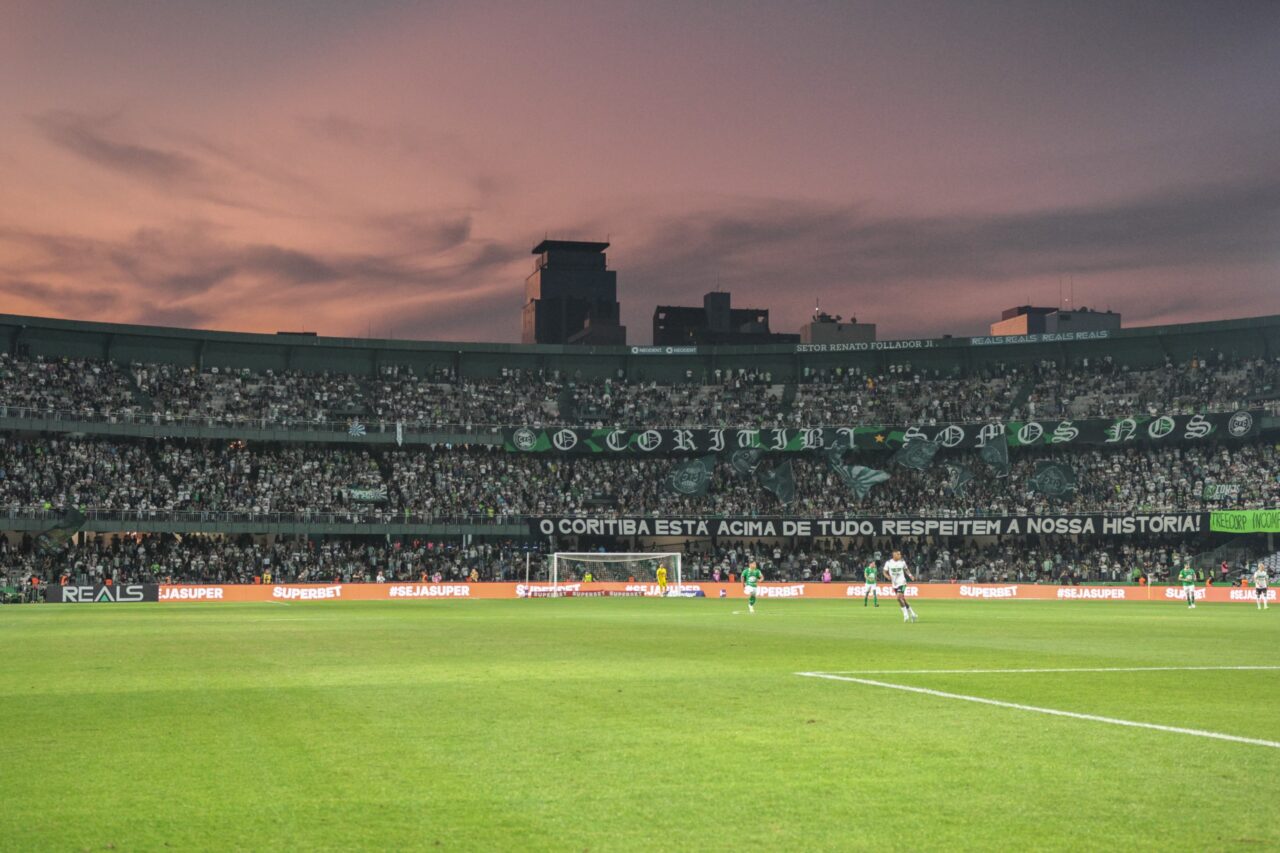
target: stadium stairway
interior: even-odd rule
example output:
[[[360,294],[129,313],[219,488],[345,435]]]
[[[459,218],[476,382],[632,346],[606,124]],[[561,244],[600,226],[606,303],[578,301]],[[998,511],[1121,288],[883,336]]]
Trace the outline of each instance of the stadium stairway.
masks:
[[[373,452],[369,454],[374,460],[386,490],[388,501],[394,505],[397,501],[400,506],[408,506],[408,499],[400,489],[393,471],[391,462],[387,454],[378,452]]]
[[[1022,383],[1011,402],[1007,413],[1007,417],[1012,418],[1016,418],[1023,409],[1029,399],[1030,396],[1037,386],[1038,382],[1033,378],[1029,378]]]
[[[784,415],[792,412],[798,392],[798,386],[794,383],[788,383],[781,386],[773,386],[773,390],[780,393],[780,402],[779,406],[780,410]]]
[[[127,377],[132,398],[137,403],[147,412],[153,412],[156,408],[153,399],[142,388],[138,382],[137,378],[132,369],[122,371]]]

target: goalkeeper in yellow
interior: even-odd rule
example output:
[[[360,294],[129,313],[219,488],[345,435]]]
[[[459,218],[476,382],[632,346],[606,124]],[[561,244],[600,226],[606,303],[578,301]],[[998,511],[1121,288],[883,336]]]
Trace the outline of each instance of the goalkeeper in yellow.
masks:
[[[744,587],[744,593],[748,599],[749,612],[754,614],[754,605],[756,601],[758,583],[762,580],[763,575],[755,562],[751,562],[748,567],[744,572],[742,576]]]
[[[661,597],[667,597],[667,578],[668,574],[666,566],[660,563],[656,571],[656,576],[659,589],[659,593]]]

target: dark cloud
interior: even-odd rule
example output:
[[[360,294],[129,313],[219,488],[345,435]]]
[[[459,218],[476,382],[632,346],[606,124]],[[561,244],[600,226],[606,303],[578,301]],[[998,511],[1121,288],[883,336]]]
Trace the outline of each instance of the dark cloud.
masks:
[[[974,304],[988,288],[992,299],[1029,281],[1043,283],[1058,276],[1137,275],[1165,269],[1236,268],[1274,261],[1280,240],[1280,179],[1245,185],[1219,185],[1182,188],[1113,204],[999,214],[916,217],[879,216],[854,206],[839,207],[789,201],[749,202],[718,210],[702,210],[656,222],[640,245],[630,247],[619,270],[631,304],[624,307],[633,325],[641,320],[647,325],[652,303],[687,304],[689,297],[722,286],[742,301],[777,309],[780,296],[795,294],[811,306],[811,296],[843,297],[888,313],[919,312],[924,293],[945,304],[956,289],[955,302],[987,318],[1000,303]],[[1188,298],[1212,305],[1215,295],[1203,292]],[[1115,302],[1126,294],[1112,293]]]
[[[295,304],[299,313],[311,310],[347,313],[363,319],[375,317],[411,336],[437,332],[444,337],[459,337],[446,318],[471,311],[473,298],[505,304],[514,317],[520,306],[520,278],[509,267],[525,255],[517,246],[470,238],[454,246],[447,261],[390,254],[321,252],[265,243],[236,244],[221,238],[218,229],[199,223],[172,229],[139,229],[125,239],[110,241],[8,228],[0,232],[0,268],[0,290],[29,296],[57,317],[115,309],[114,319],[158,324],[197,325],[232,313],[233,305],[218,304],[220,290],[250,299],[233,307],[253,313],[275,310],[282,304]],[[96,283],[78,300],[78,285],[29,285],[37,274]],[[441,226],[442,233],[470,229],[466,221]]]
[[[113,309],[118,305],[120,295],[117,291],[107,288],[86,288],[55,285],[31,279],[2,278],[0,282],[0,292],[41,303],[64,313],[81,313],[85,316],[92,316],[98,312]]]
[[[181,152],[166,150],[111,138],[108,133],[111,123],[111,117],[96,117],[62,110],[43,113],[32,117],[32,122],[47,140],[84,159],[101,167],[124,175],[164,185],[204,183],[207,177],[199,162]]]
[[[403,156],[417,155],[438,150],[442,147],[459,145],[458,138],[445,134],[430,134],[421,129],[406,123],[392,124],[375,124],[335,114],[327,114],[318,116],[298,116],[296,122],[303,132],[313,137],[333,144],[362,149],[372,149]]]
[[[264,167],[247,156],[211,141],[189,136],[182,137],[185,146],[210,157],[203,157],[183,150],[123,139],[118,115],[93,115],[57,109],[33,116],[29,118],[44,138],[58,147],[99,168],[168,195],[178,194],[228,207],[278,216],[295,216],[288,208],[274,208],[259,201],[263,196],[253,186],[266,181],[313,198],[319,195],[319,190],[280,167]]]
[[[374,215],[367,218],[364,223],[369,231],[399,247],[407,254],[434,254],[446,252],[463,245],[472,237],[472,217],[468,214],[450,216],[431,211],[409,211],[396,213]]]
[[[415,305],[401,305],[371,317],[375,336],[389,335],[398,338],[469,341],[510,340],[519,339],[523,294],[516,288],[489,287],[459,293],[456,299],[449,302],[434,300]]]
[[[459,133],[435,131],[407,122],[386,124],[372,123],[337,114],[295,117],[296,126],[307,136],[327,144],[356,150],[365,155],[389,156],[414,163],[429,162],[463,181],[477,199],[488,201],[510,191],[515,181],[508,173],[496,174],[492,163],[481,162],[472,146]]]
[[[161,305],[145,303],[138,307],[134,322],[150,325],[186,328],[210,328],[218,315],[191,306],[173,305]],[[239,331],[233,328],[229,331]]]
[[[654,304],[696,304],[703,293],[718,286],[733,292],[735,305],[771,308],[776,330],[794,331],[818,297],[826,308],[881,324],[882,333],[918,335],[977,331],[1007,305],[1041,300],[1058,277],[1107,282],[1105,293],[1087,293],[1084,303],[1123,311],[1128,322],[1161,322],[1280,311],[1280,289],[1259,282],[1274,281],[1280,234],[1280,180],[1183,188],[1104,205],[990,214],[883,216],[863,208],[784,200],[725,203],[667,217],[631,213],[632,233],[619,238],[610,263],[619,273],[625,321],[633,341],[646,341]],[[18,294],[26,282],[38,285],[26,292],[61,316],[107,312],[143,322],[236,325],[231,306],[218,305],[220,291],[257,301],[236,309],[265,315],[291,304],[333,316],[336,306],[401,337],[490,340],[517,339],[528,242],[495,242],[474,237],[470,215],[408,211],[365,217],[361,234],[380,225],[391,235],[385,251],[350,252],[266,242],[234,242],[218,226],[197,222],[166,229],[142,228],[117,241],[0,227],[0,291]],[[1188,285],[1199,269],[1215,277],[1215,287]],[[593,221],[565,232],[588,234],[606,230]],[[85,299],[77,302],[75,281],[86,283]],[[318,329],[330,333],[350,333],[354,329]],[[273,315],[266,323],[288,325]]]
[[[313,253],[272,245],[251,245],[238,249],[234,249],[224,253],[231,267],[242,274],[264,279],[269,283],[292,286],[330,283],[350,276],[350,272],[344,272],[342,259],[327,260]]]

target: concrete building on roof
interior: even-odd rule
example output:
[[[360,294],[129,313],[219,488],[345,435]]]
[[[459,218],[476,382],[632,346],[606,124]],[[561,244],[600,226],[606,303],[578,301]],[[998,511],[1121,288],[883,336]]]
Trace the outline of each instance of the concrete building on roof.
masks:
[[[533,271],[525,280],[525,303],[522,316],[522,342],[528,344],[577,344],[621,346],[626,344],[626,328],[620,324],[620,305],[618,301],[616,272],[607,268],[606,250],[610,243],[560,240],[544,240],[532,249],[537,257]]]
[[[756,308],[732,308],[730,292],[717,291],[705,294],[702,307],[660,305],[655,308],[653,319],[653,344],[661,346],[702,345],[742,345],[799,343],[799,335],[774,333],[769,330],[769,310]]]
[[[821,344],[825,345],[875,342],[876,338],[876,325],[871,323],[859,323],[856,317],[850,317],[847,321],[839,315],[834,316],[816,309],[812,320],[800,328],[800,342],[806,344]]]
[[[1117,312],[1092,310],[1086,307],[1078,309],[1065,309],[1025,305],[1003,310],[1001,320],[990,325],[990,336],[1005,336],[1039,334],[1053,334],[1071,332],[1112,331],[1121,329],[1121,315]]]

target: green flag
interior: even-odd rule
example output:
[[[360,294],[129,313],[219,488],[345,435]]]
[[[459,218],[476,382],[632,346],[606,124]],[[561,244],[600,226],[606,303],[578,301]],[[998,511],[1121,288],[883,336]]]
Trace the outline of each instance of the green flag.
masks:
[[[665,481],[670,492],[677,495],[697,497],[705,496],[709,488],[715,464],[715,456],[709,455],[703,457],[687,460],[676,465],[668,474]]]
[[[980,450],[980,459],[995,471],[995,476],[1001,478],[1008,476],[1010,467],[1007,440],[1001,436],[986,443]]]
[[[950,494],[961,498],[966,494],[968,485],[974,478],[974,473],[968,466],[948,462],[945,466],[949,474],[947,488]]]
[[[1077,483],[1074,471],[1065,464],[1048,461],[1041,461],[1036,463],[1036,470],[1028,482],[1031,490],[1053,499],[1066,499],[1074,495]]]
[[[833,466],[833,470],[858,499],[864,499],[869,493],[872,487],[891,479],[891,475],[887,472],[858,465],[841,465]]]
[[[834,469],[842,465],[845,452],[848,450],[848,446],[841,444],[838,440],[836,443],[822,451],[826,459],[829,466]]]
[[[925,440],[915,440],[904,444],[893,454],[892,461],[900,466],[918,470],[925,470],[930,466],[941,445],[939,443]]]
[[[740,448],[731,452],[730,459],[731,466],[735,475],[742,477],[751,477],[756,472],[764,452],[758,448]]]
[[[795,487],[794,474],[791,462],[789,460],[775,467],[767,469],[761,469],[757,471],[757,479],[761,486],[775,495],[784,506],[791,504],[795,498]]]
[[[65,510],[61,518],[56,523],[39,534],[35,540],[35,546],[42,553],[46,555],[58,554],[65,550],[72,537],[83,527],[86,521],[86,517],[78,508],[72,507]]]

